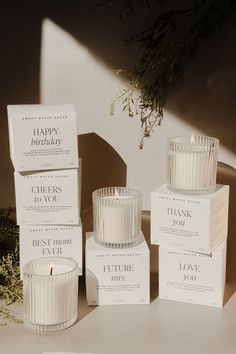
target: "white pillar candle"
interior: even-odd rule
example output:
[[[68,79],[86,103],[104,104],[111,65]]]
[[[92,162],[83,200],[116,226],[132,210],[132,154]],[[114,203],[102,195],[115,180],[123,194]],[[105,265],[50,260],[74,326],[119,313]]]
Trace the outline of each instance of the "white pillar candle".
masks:
[[[215,190],[216,183],[217,161],[217,156],[219,141],[214,138],[204,136],[186,137],[174,137],[169,139],[168,144],[168,176],[170,188],[178,192],[193,194],[209,193]]]
[[[61,257],[52,257],[50,258],[42,258],[31,261],[24,266],[23,273],[24,302],[25,310],[25,316],[24,321],[26,326],[32,329],[42,332],[48,332],[60,330],[68,327],[76,321],[77,315],[78,291],[78,264],[73,260]]]
[[[123,187],[109,187],[97,190],[93,194],[94,231],[96,241],[110,247],[123,247],[130,246],[139,241],[141,226],[141,208],[142,200],[141,193],[135,190]]]

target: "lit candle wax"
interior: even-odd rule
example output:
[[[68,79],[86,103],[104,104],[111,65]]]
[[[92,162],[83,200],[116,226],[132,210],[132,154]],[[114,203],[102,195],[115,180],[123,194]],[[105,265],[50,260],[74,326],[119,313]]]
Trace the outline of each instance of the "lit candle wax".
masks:
[[[168,148],[168,170],[169,184],[171,188],[180,192],[193,193],[205,193],[214,191],[216,183],[217,155],[219,141],[214,138],[202,136],[191,137],[175,137],[169,139]]]
[[[95,240],[108,246],[114,246],[123,247],[121,246],[135,243],[140,235],[141,225],[141,193],[124,187],[111,187],[109,188],[104,188],[94,192],[93,196],[94,208],[94,222]]]
[[[57,257],[53,258],[43,258],[32,261],[26,264],[24,268],[24,293],[25,315],[25,324],[29,327],[44,332],[63,329],[69,326],[76,320],[77,316],[78,286],[78,266],[76,262],[70,259]]]

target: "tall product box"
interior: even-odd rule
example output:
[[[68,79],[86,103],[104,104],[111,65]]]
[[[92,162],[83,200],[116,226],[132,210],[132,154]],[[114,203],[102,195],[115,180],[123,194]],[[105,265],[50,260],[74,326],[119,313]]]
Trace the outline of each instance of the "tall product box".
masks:
[[[222,308],[223,304],[225,284],[226,264],[226,239],[213,251],[211,255],[186,251],[178,249],[172,249],[163,247],[159,247],[159,298],[161,299],[178,301],[196,304],[205,305]]]
[[[217,185],[215,193],[203,195],[193,195],[177,194],[169,190],[166,184],[151,193],[151,243],[170,248],[176,248],[185,249],[197,252],[208,254],[227,237],[228,224],[229,186],[223,185]]]
[[[20,226],[20,261],[21,279],[23,275],[23,267],[28,261],[44,257],[65,257],[74,259],[79,265],[79,275],[82,275],[82,227],[81,223],[78,225],[34,225]]]
[[[30,225],[34,224],[39,225],[51,224],[78,225],[80,221],[79,198],[79,173],[78,169],[70,169],[66,170],[43,171],[31,173],[24,173],[14,172],[16,200],[17,222],[18,225]]]
[[[88,305],[108,305],[131,304],[150,304],[150,254],[149,249],[143,236],[143,241],[138,245],[128,248],[120,249],[106,248],[96,243],[92,233],[87,235],[86,248],[86,285]]]
[[[22,172],[40,170],[78,168],[78,153],[76,113],[72,104],[56,105],[45,105],[37,104],[35,105],[11,105],[7,106],[8,112],[9,140],[10,140],[10,155],[15,171]]]

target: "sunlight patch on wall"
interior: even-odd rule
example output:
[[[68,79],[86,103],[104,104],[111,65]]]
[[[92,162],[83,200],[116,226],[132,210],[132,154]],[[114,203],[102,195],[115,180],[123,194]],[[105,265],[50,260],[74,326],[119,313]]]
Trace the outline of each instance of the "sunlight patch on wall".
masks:
[[[107,67],[92,54],[85,46],[80,43],[69,34],[50,20],[45,19],[43,23],[41,58],[41,101],[49,103],[56,102],[73,102],[78,112],[79,118],[79,132],[84,133],[89,132],[100,126],[100,115],[109,114],[110,107],[112,100],[119,91],[124,88],[124,83],[119,79],[113,70]]]
[[[156,188],[166,181],[167,138],[176,135],[202,134],[201,132],[169,112],[165,111],[163,124],[153,133],[151,138],[146,143],[143,150],[139,150],[140,128],[139,118],[128,118],[127,113],[122,111],[122,107],[118,105],[114,116],[109,115],[112,101],[117,94],[127,85],[115,72],[102,61],[90,50],[49,19],[45,19],[43,23],[41,61],[41,103],[73,103],[77,111],[78,117],[78,133],[95,132],[108,142],[120,155],[127,164],[127,184],[131,187],[141,190],[143,194],[143,209],[150,209],[150,191]],[[235,155],[224,148],[220,148],[220,160],[235,167]],[[96,41],[96,33],[93,40]]]

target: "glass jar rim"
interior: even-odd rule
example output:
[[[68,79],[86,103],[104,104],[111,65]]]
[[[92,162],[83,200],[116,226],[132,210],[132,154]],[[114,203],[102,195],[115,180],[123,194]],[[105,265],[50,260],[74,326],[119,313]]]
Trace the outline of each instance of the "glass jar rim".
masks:
[[[138,199],[142,197],[142,193],[139,191],[138,190],[127,187],[119,186],[111,187],[104,187],[93,191],[92,195],[93,199],[96,198],[110,197],[117,196],[117,197],[124,196],[130,197],[132,199]],[[118,194],[116,195],[115,191],[116,192],[117,190]],[[121,194],[118,192],[122,192]]]
[[[190,136],[186,136],[182,135],[183,136],[177,136],[169,137],[168,140],[168,147],[171,148],[179,148],[183,150],[187,148],[191,149],[198,148],[211,148],[209,149],[214,150],[218,149],[219,143],[219,139],[212,137],[201,135]]]
[[[33,259],[27,262],[23,267],[23,275],[27,277],[41,279],[54,279],[60,277],[71,275],[75,273],[79,273],[79,266],[78,262],[73,259],[65,257],[42,257],[34,259]],[[56,265],[71,265],[71,270],[66,271],[59,274],[51,274],[53,275],[47,274],[37,274],[33,272],[33,266],[38,264],[39,265],[44,265],[44,263],[48,264],[48,262],[54,264],[59,261],[60,262]]]

